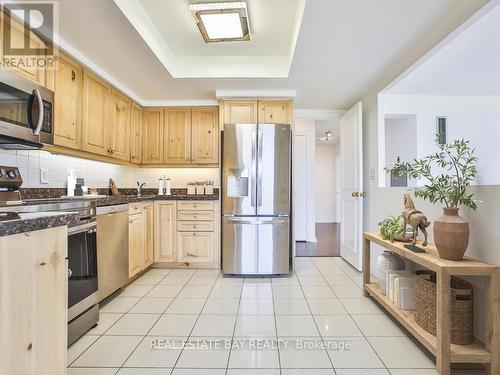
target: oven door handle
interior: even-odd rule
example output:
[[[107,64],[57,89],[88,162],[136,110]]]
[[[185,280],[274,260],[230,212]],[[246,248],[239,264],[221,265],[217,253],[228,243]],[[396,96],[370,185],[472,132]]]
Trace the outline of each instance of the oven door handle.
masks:
[[[34,89],[33,93],[36,98],[38,102],[39,108],[39,116],[37,125],[33,133],[35,136],[39,136],[43,125],[44,117],[44,104],[41,95],[40,91],[38,89]]]
[[[93,223],[89,223],[68,228],[68,235],[71,235],[89,231],[89,229],[93,229],[97,227],[96,222],[91,222]]]

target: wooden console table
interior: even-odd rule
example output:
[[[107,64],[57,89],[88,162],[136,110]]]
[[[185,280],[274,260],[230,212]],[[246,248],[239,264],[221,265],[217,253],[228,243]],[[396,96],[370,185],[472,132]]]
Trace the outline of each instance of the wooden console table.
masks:
[[[363,272],[364,295],[373,297],[388,312],[397,320],[436,357],[437,371],[440,375],[449,375],[451,363],[477,363],[486,364],[489,375],[500,375],[500,267],[491,265],[471,258],[466,258],[462,261],[451,261],[440,258],[435,247],[430,243],[426,248],[426,253],[415,253],[405,248],[403,243],[383,240],[379,233],[364,233],[364,249]],[[371,242],[375,243],[388,250],[421,266],[436,272],[437,288],[437,319],[436,336],[427,332],[414,321],[414,312],[400,309],[380,291],[379,283],[370,283],[370,246]],[[450,343],[450,282],[451,276],[483,276],[488,278],[486,337],[487,342],[483,343],[476,339],[471,345],[456,345]]]

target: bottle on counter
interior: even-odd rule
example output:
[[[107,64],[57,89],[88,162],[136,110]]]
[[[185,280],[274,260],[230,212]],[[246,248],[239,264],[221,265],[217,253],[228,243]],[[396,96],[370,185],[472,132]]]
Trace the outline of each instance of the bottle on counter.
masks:
[[[165,195],[171,195],[171,179],[166,176],[164,176],[164,189]]]
[[[67,196],[72,197],[73,197],[75,193],[76,183],[76,179],[75,170],[71,169],[67,172],[69,172],[69,174],[67,178]]]
[[[158,195],[163,195],[164,193],[163,194],[164,189],[164,185],[163,178],[160,178],[159,181],[158,191]]]

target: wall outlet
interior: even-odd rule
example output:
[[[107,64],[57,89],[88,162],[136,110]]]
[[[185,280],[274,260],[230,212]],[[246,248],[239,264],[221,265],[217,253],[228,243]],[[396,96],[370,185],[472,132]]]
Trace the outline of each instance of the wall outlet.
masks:
[[[46,168],[40,168],[40,183],[43,184],[48,184],[49,182],[49,170]]]

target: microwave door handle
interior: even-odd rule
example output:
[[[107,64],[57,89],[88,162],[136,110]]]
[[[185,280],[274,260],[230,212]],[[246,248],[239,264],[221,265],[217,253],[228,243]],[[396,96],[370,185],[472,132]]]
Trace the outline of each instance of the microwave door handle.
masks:
[[[33,94],[36,98],[38,102],[39,108],[39,116],[37,125],[33,133],[35,136],[39,136],[41,131],[44,119],[44,104],[41,95],[40,91],[38,89],[34,89]]]

